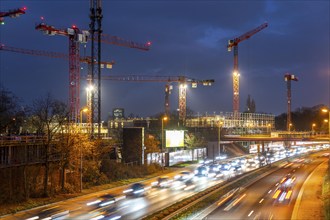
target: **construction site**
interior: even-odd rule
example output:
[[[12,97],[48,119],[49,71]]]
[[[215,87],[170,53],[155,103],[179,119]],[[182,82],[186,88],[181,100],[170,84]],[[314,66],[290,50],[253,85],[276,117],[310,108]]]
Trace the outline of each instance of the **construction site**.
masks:
[[[173,83],[178,83],[178,104],[179,126],[196,127],[212,127],[220,126],[227,129],[231,134],[265,134],[274,129],[274,115],[269,114],[249,113],[241,113],[239,108],[240,104],[240,75],[238,67],[238,45],[245,40],[250,38],[257,33],[269,26],[267,22],[235,38],[228,41],[227,48],[229,52],[233,50],[234,59],[232,77],[232,93],[233,111],[212,116],[195,117],[187,119],[187,86],[195,88],[199,85],[210,86],[214,83],[221,83],[211,79],[196,79],[183,75],[161,75],[157,76],[143,75],[104,75],[100,73],[106,68],[111,69],[115,61],[103,61],[101,55],[101,48],[107,44],[130,48],[145,51],[149,51],[151,47],[151,42],[139,43],[103,33],[102,26],[102,20],[103,18],[101,0],[90,0],[90,19],[89,30],[81,30],[77,26],[73,25],[67,28],[57,28],[42,21],[35,25],[35,29],[42,32],[46,35],[51,36],[57,35],[69,38],[69,54],[39,50],[13,47],[0,42],[0,51],[5,52],[12,52],[30,55],[64,59],[69,60],[69,80],[68,85],[69,89],[68,100],[70,115],[70,122],[83,125],[84,132],[90,132],[92,137],[101,137],[102,130],[101,108],[102,102],[101,89],[102,87],[101,82],[105,80],[128,82],[136,82],[165,83],[164,109],[163,114],[165,117],[170,115],[171,108],[169,100],[170,95],[173,89]],[[26,7],[17,9],[1,12],[2,23],[6,17],[17,17],[26,13]],[[82,101],[81,86],[83,80],[87,82],[88,86],[86,101],[86,106],[81,105]],[[86,44],[90,44],[90,56],[81,56],[81,47]],[[83,76],[81,72],[81,63],[86,63],[88,66],[88,76]],[[86,115],[86,120],[83,124],[83,115]]]

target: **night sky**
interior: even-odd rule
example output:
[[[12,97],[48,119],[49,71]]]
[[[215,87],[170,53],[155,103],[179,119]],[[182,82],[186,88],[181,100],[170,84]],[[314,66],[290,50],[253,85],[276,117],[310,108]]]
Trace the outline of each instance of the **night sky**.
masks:
[[[196,89],[188,88],[187,93],[187,106],[197,114],[212,114],[222,112],[232,112],[232,86],[233,52],[227,52],[227,42],[268,21],[269,26],[255,35],[239,44],[240,100],[240,111],[244,111],[248,94],[255,100],[257,112],[270,113],[277,115],[286,112],[286,84],[283,77],[287,73],[294,74],[299,78],[299,82],[292,82],[292,109],[330,103],[330,59],[329,54],[330,22],[330,4],[328,0],[320,1],[160,1],[121,1],[103,0],[103,33],[142,43],[152,41],[151,51],[144,51],[113,45],[102,44],[102,61],[116,61],[112,70],[103,70],[102,75],[151,75],[174,76],[182,75],[198,79],[214,79],[216,83],[209,87],[200,86]],[[57,28],[67,28],[74,24],[84,30],[89,30],[89,0],[53,0],[34,1],[0,0],[0,11],[26,6],[28,11],[17,19],[6,18],[5,25],[0,26],[0,43],[14,47],[68,53],[68,38],[61,36],[47,36],[34,28],[43,15],[44,22]],[[60,59],[27,55],[10,52],[0,51],[0,84],[22,99],[22,104],[30,104],[32,100],[43,97],[49,92],[55,97],[66,102],[68,98],[68,84],[69,78],[68,61]],[[164,83],[159,82],[147,83],[102,81],[102,117],[104,121],[113,108],[121,107],[125,109],[125,114],[148,116],[164,111]],[[175,82],[170,99],[171,110],[178,109],[178,86]],[[86,101],[85,82],[82,82],[81,95],[81,104],[85,105]],[[86,50],[81,49],[81,55],[90,55],[89,43]],[[87,66],[83,64],[82,75],[87,75]]]

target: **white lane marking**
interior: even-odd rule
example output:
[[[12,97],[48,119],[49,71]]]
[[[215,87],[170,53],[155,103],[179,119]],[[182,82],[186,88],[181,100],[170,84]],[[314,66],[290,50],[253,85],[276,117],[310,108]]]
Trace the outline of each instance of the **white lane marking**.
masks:
[[[269,194],[273,191],[271,190],[269,190],[268,193]]]
[[[261,203],[264,201],[264,198],[263,198],[258,202]]]

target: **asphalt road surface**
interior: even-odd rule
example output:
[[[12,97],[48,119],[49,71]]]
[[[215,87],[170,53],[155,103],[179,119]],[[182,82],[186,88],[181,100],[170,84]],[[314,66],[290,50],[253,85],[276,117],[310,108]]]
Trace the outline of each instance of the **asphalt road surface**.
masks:
[[[205,219],[283,219],[291,219],[291,217],[295,202],[302,185],[311,172],[321,163],[326,160],[326,158],[317,156],[309,156],[304,159],[298,159],[265,177],[246,188],[242,190],[233,197],[224,203],[219,205],[217,209],[207,216]],[[284,183],[288,180],[287,184]],[[321,155],[322,153],[317,154]]]

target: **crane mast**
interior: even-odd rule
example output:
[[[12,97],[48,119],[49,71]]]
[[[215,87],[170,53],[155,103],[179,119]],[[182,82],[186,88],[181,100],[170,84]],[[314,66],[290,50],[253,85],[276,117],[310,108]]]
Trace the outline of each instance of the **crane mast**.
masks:
[[[46,34],[51,36],[54,35],[58,35],[68,37],[69,41],[69,115],[70,113],[69,120],[74,123],[78,122],[80,107],[80,43],[87,43],[88,35],[88,31],[80,31],[77,27],[73,25],[72,27],[65,29],[58,29],[53,26],[48,25],[43,22],[37,25],[34,29],[42,31]]]
[[[89,29],[91,39],[93,39],[91,42],[91,56],[92,60],[96,60],[96,64],[93,63],[91,66],[90,72],[89,74],[91,78],[89,88],[91,88],[90,93],[90,100],[88,103],[88,108],[90,109],[90,113],[88,116],[88,120],[91,121],[91,137],[94,138],[94,123],[97,123],[98,128],[97,133],[98,138],[100,138],[101,120],[101,72],[100,65],[99,61],[101,60],[101,44],[102,24],[102,20],[103,16],[102,13],[101,0],[90,0],[90,22]]]
[[[291,74],[285,74],[284,78],[287,83],[287,131],[289,131],[290,133],[292,124],[291,121],[291,81],[298,81],[298,78],[295,76]]]
[[[89,72],[90,78],[89,88],[89,93],[87,103],[90,110],[88,116],[88,120],[91,125],[91,133],[93,139],[94,133],[94,124],[97,123],[98,129],[97,134],[100,139],[101,119],[101,70],[100,66],[101,54],[101,43],[114,44],[119,46],[123,46],[131,48],[139,49],[147,51],[151,45],[149,41],[145,44],[140,44],[130,41],[124,40],[118,37],[110,36],[102,33],[102,17],[103,19],[102,11],[101,0],[90,0],[90,22],[89,29],[91,41],[91,56],[92,60],[96,60],[96,64],[92,64]],[[95,46],[95,41],[97,43]]]
[[[234,115],[238,116],[239,108],[239,77],[240,75],[238,69],[238,44],[243,41],[250,38],[250,37],[259,32],[265,28],[268,27],[268,23],[266,22],[254,29],[250,31],[249,31],[242,35],[232,40],[229,40],[228,43],[227,48],[229,52],[234,48],[234,59],[233,78],[233,109]]]
[[[197,84],[201,84],[204,86],[210,86],[214,83],[214,79],[206,80],[200,80],[189,78],[185,76],[160,76],[138,75],[130,75],[116,76],[113,75],[109,76],[103,76],[102,79],[105,80],[119,81],[136,82],[166,82],[165,89],[165,115],[169,116],[170,109],[169,102],[169,96],[171,92],[171,87],[170,83],[174,82],[179,83],[179,120],[182,125],[186,124],[185,123],[186,117],[186,94],[187,84],[191,84],[193,88],[197,88]]]

